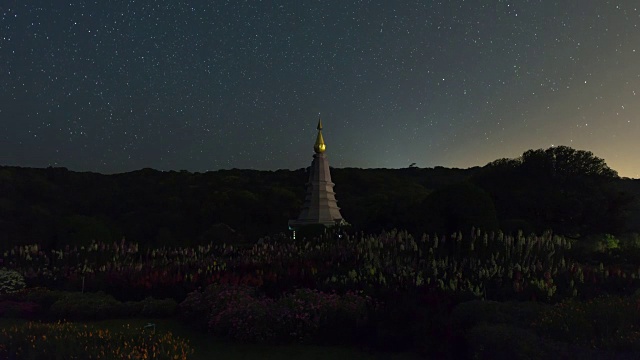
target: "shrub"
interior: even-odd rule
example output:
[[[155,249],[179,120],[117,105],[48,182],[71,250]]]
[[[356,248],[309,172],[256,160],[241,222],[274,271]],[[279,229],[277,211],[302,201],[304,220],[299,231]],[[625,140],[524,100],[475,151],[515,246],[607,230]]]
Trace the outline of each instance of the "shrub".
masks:
[[[620,247],[625,250],[640,249],[640,234],[636,233],[631,233],[627,234],[624,234],[620,239]]]
[[[25,288],[26,286],[24,278],[20,273],[14,270],[9,270],[3,267],[0,271],[0,294],[5,294],[14,292]]]
[[[0,296],[0,299],[9,301],[22,302],[28,302],[37,304],[39,309],[46,313],[53,303],[54,303],[64,296],[68,292],[51,290],[44,288],[39,287],[35,288],[27,288]]]
[[[0,301],[0,317],[11,318],[22,318],[29,319],[33,318],[40,312],[40,308],[38,304],[31,302],[19,302],[8,300]]]
[[[140,315],[142,313],[144,305],[142,301],[127,301],[122,303],[121,303],[119,312],[122,317],[136,317]]]
[[[34,302],[40,305],[44,309],[49,309],[52,305],[67,293],[63,291],[59,291],[51,290],[44,288],[32,288],[24,290],[24,300]]]
[[[210,315],[210,311],[208,302],[204,300],[204,294],[197,290],[188,294],[184,301],[179,304],[177,309],[179,315],[183,321],[200,330],[206,330],[207,328]]]
[[[339,296],[334,294],[325,294],[316,290],[306,289],[297,289],[293,293],[283,296],[277,301],[280,330],[283,334],[302,341],[308,340],[311,336],[316,334],[321,326],[327,326],[327,323],[335,318],[338,307]]]
[[[505,324],[490,324],[484,323],[470,329],[468,335],[469,351],[468,357],[475,359],[541,359],[547,357],[541,346],[541,340],[534,332],[518,327]]]
[[[548,307],[547,305],[535,302],[500,302],[494,301],[472,300],[458,305],[453,311],[451,315],[451,323],[453,328],[461,331],[465,331],[482,323],[493,324],[505,324],[519,326],[528,328],[532,322],[537,318],[542,310]]]
[[[611,250],[620,248],[620,240],[618,239],[614,236],[610,234],[605,234],[600,238],[599,245],[599,250],[602,252],[610,251]]]
[[[56,318],[63,319],[86,320],[91,320],[104,319],[120,315],[123,311],[123,305],[114,298],[101,292],[95,293],[81,293],[76,292],[72,293],[68,293],[62,297],[51,306],[50,310],[52,315]]]
[[[120,359],[128,358],[143,359],[178,359],[185,360],[193,351],[186,340],[173,336],[171,332],[162,334],[149,333],[139,329],[132,329],[127,326],[115,331],[91,326],[66,323],[45,324],[29,322],[25,324],[6,327],[0,330],[0,358],[37,359]]]
[[[144,317],[167,317],[171,316],[175,313],[177,306],[176,301],[170,298],[165,299],[161,300],[159,299],[155,299],[151,297],[148,297],[140,302],[140,306],[136,306],[140,311],[136,313]]]
[[[334,315],[327,324],[319,329],[321,339],[333,343],[353,343],[353,341],[366,340],[363,338],[359,339],[367,329],[371,321],[371,315],[378,311],[381,304],[367,296],[353,292],[349,292],[339,297],[337,308]]]
[[[459,304],[453,311],[451,315],[451,322],[453,328],[464,332],[477,325],[483,323],[493,324],[506,323],[512,323],[513,319],[501,309],[502,303],[495,301],[474,300]]]
[[[637,300],[630,298],[624,298],[612,296],[603,296],[586,302],[566,301],[555,305],[542,312],[539,317],[533,324],[534,328],[542,335],[554,339],[571,343],[586,345],[596,348],[616,350],[640,350],[640,345],[637,341],[640,337],[640,313]]]
[[[380,311],[375,313],[373,321],[375,328],[371,345],[378,349],[386,351],[400,351],[413,346],[418,342],[426,338],[427,327],[430,325],[427,321],[425,313],[424,307],[419,304],[417,298],[413,296],[403,296],[399,294],[398,296],[387,300]]]
[[[304,341],[317,340],[321,334],[328,338],[327,333],[338,333],[351,332],[366,322],[369,307],[373,302],[368,298],[352,292],[342,296],[306,289],[300,289],[276,299],[257,295],[254,289],[242,286],[218,285],[211,285],[203,291],[193,291],[179,306],[179,313],[184,320],[201,329],[206,329],[218,335],[246,341]],[[209,319],[204,325],[202,319]]]
[[[233,303],[237,299],[255,295],[255,289],[242,286],[236,286],[217,284],[208,285],[203,291],[196,290],[188,294],[184,301],[178,307],[178,312],[183,320],[193,326],[202,330],[207,329],[210,319],[213,314],[217,314],[226,309],[229,303]]]
[[[274,300],[267,298],[256,298],[244,292],[238,292],[231,295],[227,293],[221,293],[223,299],[233,297],[233,302],[226,302],[226,306],[220,311],[211,313],[209,324],[209,329],[215,334],[222,336],[228,336],[237,340],[262,342],[275,340],[278,317],[275,315],[274,306]]]

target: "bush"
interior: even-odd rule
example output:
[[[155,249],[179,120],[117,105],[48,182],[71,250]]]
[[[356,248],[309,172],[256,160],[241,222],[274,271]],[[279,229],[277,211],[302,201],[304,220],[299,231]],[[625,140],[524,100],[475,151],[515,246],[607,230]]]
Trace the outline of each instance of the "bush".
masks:
[[[43,311],[48,311],[52,304],[57,301],[68,293],[64,291],[56,291],[40,287],[34,288],[27,288],[1,296],[2,299],[20,302],[32,302],[38,304]]]
[[[318,332],[321,326],[327,326],[330,321],[334,320],[339,304],[340,296],[333,294],[325,294],[316,290],[306,289],[298,289],[293,292],[282,297],[277,302],[279,317],[280,332],[284,335],[288,335],[301,341],[307,340]]]
[[[128,358],[145,359],[187,359],[188,355],[193,353],[188,342],[169,333],[162,334],[148,333],[141,329],[132,329],[127,326],[115,331],[91,326],[66,323],[46,324],[29,322],[25,324],[6,327],[0,330],[0,358],[5,359],[120,359]]]
[[[373,321],[375,324],[375,328],[371,345],[380,350],[387,351],[400,351],[412,347],[418,342],[426,339],[427,328],[430,324],[430,320],[425,315],[424,307],[418,303],[417,297],[413,296],[403,296],[399,294],[396,297],[390,298],[385,302],[381,310],[375,313]]]
[[[40,305],[43,309],[47,310],[57,301],[64,296],[67,292],[61,291],[50,290],[45,288],[31,288],[24,290],[24,300],[34,302]]]
[[[633,298],[624,298],[612,296],[605,296],[585,302],[567,301],[555,305],[542,312],[539,317],[533,324],[535,329],[542,335],[553,339],[575,344],[586,345],[594,348],[616,350],[640,350],[640,311],[638,311],[638,300]]]
[[[276,306],[277,307],[278,327],[277,331],[281,336],[294,338],[301,342],[312,341],[323,341],[333,343],[347,340],[353,340],[354,336],[363,328],[368,319],[369,308],[373,303],[370,298],[352,292],[348,292],[342,296],[309,289],[298,289],[293,292],[285,295],[278,299]]]
[[[235,286],[216,284],[208,285],[203,291],[196,290],[188,294],[184,301],[178,305],[178,312],[182,319],[192,326],[202,330],[208,329],[209,320],[213,314],[217,314],[227,308],[227,306],[238,298],[255,295],[255,289],[242,286]]]
[[[159,299],[155,299],[151,297],[148,297],[143,300],[139,302],[141,304],[138,306],[134,305],[136,309],[139,308],[139,312],[137,312],[140,316],[147,317],[169,317],[173,315],[176,311],[177,305],[176,301],[170,298],[165,299],[161,300]]]
[[[142,301],[127,301],[120,304],[120,315],[123,317],[135,317],[140,316],[143,310],[144,305]]]
[[[528,328],[530,325],[548,305],[535,302],[502,302],[492,301],[474,300],[459,304],[453,311],[451,315],[451,323],[453,328],[463,332],[482,323],[491,324],[506,324]]]
[[[118,301],[114,298],[101,292],[95,293],[83,293],[75,292],[73,293],[68,293],[62,297],[52,305],[50,309],[51,313],[55,318],[62,319],[87,320],[96,320],[117,317],[123,313],[124,308],[123,304]]]
[[[24,278],[20,273],[14,270],[9,270],[5,268],[0,268],[0,294],[5,294],[15,292],[19,290],[24,289],[26,286]]]
[[[276,299],[257,295],[254,289],[241,286],[219,285],[211,285],[203,291],[193,291],[179,306],[179,313],[184,320],[201,329],[206,329],[220,336],[227,336],[239,340],[265,342],[288,341],[294,340],[303,342],[317,340],[322,336],[324,340],[332,339],[329,333],[339,334],[347,332],[351,334],[367,321],[368,309],[373,302],[369,298],[353,293],[348,293],[342,296],[306,289],[300,289]],[[208,319],[208,323],[203,324],[203,319]]]
[[[11,318],[19,318],[30,319],[34,318],[40,312],[40,308],[38,304],[31,302],[19,302],[8,300],[0,301],[0,317]]]
[[[630,250],[634,249],[636,250],[640,249],[640,234],[636,233],[627,233],[629,234],[625,234],[620,237],[620,247],[624,250]]]
[[[372,315],[379,310],[380,303],[366,296],[353,292],[349,292],[339,297],[337,309],[329,322],[319,329],[319,340],[323,340],[331,343],[353,344],[354,342],[368,340],[365,336],[365,332],[370,324]]]
[[[228,336],[233,339],[245,341],[253,341],[260,342],[273,341],[277,339],[276,329],[280,320],[276,314],[273,300],[268,298],[256,298],[243,292],[235,293],[230,292],[221,293],[223,302],[226,302],[225,307],[220,311],[211,313],[209,324],[210,331],[221,336]],[[226,301],[232,297],[233,301]]]
[[[468,358],[479,359],[542,359],[547,357],[541,345],[542,342],[534,332],[515,326],[504,324],[490,324],[484,323],[470,329],[468,334],[469,350]]]
[[[511,317],[502,310],[502,303],[495,301],[472,300],[472,301],[464,302],[455,307],[451,315],[451,322],[454,329],[464,332],[482,323],[492,324],[509,323],[513,323],[513,318]]]
[[[188,294],[184,301],[179,304],[177,310],[179,315],[184,322],[199,330],[206,330],[208,325],[208,321],[210,314],[209,303],[204,299],[205,297],[203,293],[197,290]]]
[[[101,292],[95,293],[89,293],[54,291],[43,288],[29,288],[0,296],[0,304],[4,301],[7,311],[3,312],[0,306],[0,316],[8,316],[3,314],[10,313],[12,317],[29,317],[33,311],[43,313],[57,319],[68,319],[91,320],[115,317],[168,317],[175,314],[177,307],[176,301],[170,298],[161,300],[148,297],[141,301],[130,301],[122,303],[111,296]],[[25,311],[17,311],[23,307]],[[25,314],[23,316],[17,314]]]

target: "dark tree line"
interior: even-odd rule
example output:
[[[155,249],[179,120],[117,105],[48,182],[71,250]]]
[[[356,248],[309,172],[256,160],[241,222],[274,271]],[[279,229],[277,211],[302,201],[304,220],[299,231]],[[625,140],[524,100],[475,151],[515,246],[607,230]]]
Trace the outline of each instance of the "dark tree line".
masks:
[[[86,243],[91,240],[112,241],[125,237],[145,245],[192,245],[211,241],[252,242],[263,236],[287,231],[287,221],[297,216],[304,197],[307,174],[305,169],[290,171],[223,170],[205,173],[165,172],[148,169],[113,175],[73,172],[63,168],[36,169],[0,166],[0,241],[4,247],[25,243],[38,243],[47,247]],[[600,233],[640,232],[640,206],[636,197],[640,192],[640,180],[622,179],[600,159],[589,152],[563,147],[556,147],[544,150],[529,150],[517,159],[499,159],[481,168],[451,169],[440,167],[423,169],[413,166],[403,169],[331,169],[341,213],[352,225],[354,231],[377,232],[384,229],[403,228],[416,234],[467,231],[473,226],[491,230],[539,232],[549,229],[574,237]]]
[[[494,201],[501,226],[509,231],[518,228],[533,231],[543,231],[548,228],[571,237],[597,233],[619,233],[626,230],[627,213],[635,204],[634,193],[621,190],[621,180],[615,171],[609,168],[603,160],[594,156],[591,152],[578,150],[563,146],[541,150],[529,150],[518,159],[500,159],[487,165],[483,172],[474,177],[473,181],[488,192]]]

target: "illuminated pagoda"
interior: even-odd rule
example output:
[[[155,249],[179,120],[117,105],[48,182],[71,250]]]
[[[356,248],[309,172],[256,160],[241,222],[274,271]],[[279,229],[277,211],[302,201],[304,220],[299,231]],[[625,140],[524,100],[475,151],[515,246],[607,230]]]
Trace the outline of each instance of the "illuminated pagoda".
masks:
[[[299,216],[297,219],[289,221],[289,227],[294,231],[302,227],[310,225],[322,225],[329,227],[346,224],[340,213],[333,189],[334,184],[331,180],[329,164],[325,154],[326,146],[322,134],[322,124],[319,118],[317,128],[318,132],[314,148],[315,152],[309,173],[309,179],[307,184],[307,193]]]

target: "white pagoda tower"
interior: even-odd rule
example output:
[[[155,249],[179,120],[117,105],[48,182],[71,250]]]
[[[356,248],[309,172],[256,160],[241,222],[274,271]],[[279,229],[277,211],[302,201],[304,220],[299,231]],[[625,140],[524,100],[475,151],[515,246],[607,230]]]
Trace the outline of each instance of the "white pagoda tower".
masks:
[[[326,146],[322,134],[322,124],[319,118],[317,128],[318,132],[316,141],[314,145],[315,154],[310,168],[309,179],[307,185],[307,191],[300,215],[297,219],[289,221],[289,227],[294,230],[307,225],[315,225],[319,224],[329,227],[346,224],[340,213],[333,189],[334,184],[331,180],[329,164],[325,154]]]

